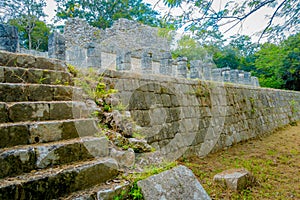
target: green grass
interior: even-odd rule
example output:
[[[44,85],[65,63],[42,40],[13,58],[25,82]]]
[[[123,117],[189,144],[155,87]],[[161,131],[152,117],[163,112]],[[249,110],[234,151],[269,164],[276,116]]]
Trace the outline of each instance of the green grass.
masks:
[[[226,150],[209,155],[205,158],[191,157],[180,160],[180,163],[185,165],[191,169],[197,177],[212,199],[271,199],[300,199],[300,145],[300,126],[295,126],[293,127],[289,127],[266,137],[255,140],[252,140],[246,143],[236,145]],[[252,172],[252,174],[256,177],[258,184],[250,188],[247,188],[239,193],[230,191],[227,189],[219,186],[212,181],[215,174],[228,169],[237,168],[241,168],[243,167]]]

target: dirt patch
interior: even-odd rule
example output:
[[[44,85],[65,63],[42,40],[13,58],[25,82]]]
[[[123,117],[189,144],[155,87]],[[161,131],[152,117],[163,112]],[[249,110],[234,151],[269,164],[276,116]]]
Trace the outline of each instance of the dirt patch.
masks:
[[[182,158],[179,162],[190,168],[197,177],[212,199],[271,199],[300,199],[300,122],[297,126],[289,126],[270,135],[259,139],[251,140],[245,143],[238,144],[228,149],[209,155],[204,158],[193,157],[189,158]],[[258,185],[251,188],[246,189],[239,193],[232,192],[213,183],[213,176],[222,171],[233,168],[240,168],[243,167],[251,171],[258,181]]]

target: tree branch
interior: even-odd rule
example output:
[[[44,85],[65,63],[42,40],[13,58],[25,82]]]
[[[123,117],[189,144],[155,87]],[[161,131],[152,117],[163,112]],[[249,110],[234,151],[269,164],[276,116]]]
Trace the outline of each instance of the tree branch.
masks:
[[[258,44],[259,43],[263,36],[271,25],[272,25],[272,23],[277,14],[277,13],[279,10],[288,0],[284,0],[276,9],[270,19],[266,27],[265,27],[258,40]]]

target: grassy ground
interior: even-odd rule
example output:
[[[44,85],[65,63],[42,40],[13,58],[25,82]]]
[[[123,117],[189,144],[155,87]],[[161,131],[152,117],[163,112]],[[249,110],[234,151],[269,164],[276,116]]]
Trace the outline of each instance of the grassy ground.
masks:
[[[202,159],[194,157],[181,159],[180,163],[192,169],[195,174],[212,199],[268,199],[272,200],[277,199],[300,199],[300,125],[298,122],[298,126],[289,126],[266,137],[249,141],[243,144],[238,144],[226,150],[212,154]],[[257,178],[258,184],[239,193],[232,192],[213,183],[213,176],[218,173],[227,169],[236,168],[240,168],[242,167],[248,169]]]

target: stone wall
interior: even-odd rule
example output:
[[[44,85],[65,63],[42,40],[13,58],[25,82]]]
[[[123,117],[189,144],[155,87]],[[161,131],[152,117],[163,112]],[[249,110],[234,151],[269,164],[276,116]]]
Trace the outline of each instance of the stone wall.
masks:
[[[139,127],[140,134],[144,135],[148,142],[154,146],[157,150],[167,158],[171,159],[175,159],[184,154],[195,154],[199,156],[204,156],[209,153],[232,145],[236,143],[260,136],[273,131],[278,128],[300,119],[300,92],[287,91],[238,85],[228,83],[179,79],[166,76],[127,73],[114,71],[107,71],[105,80],[109,82],[119,91],[116,95],[122,100],[122,104],[130,111],[132,118]]]
[[[68,63],[81,68],[93,67],[100,71],[104,71],[108,69],[146,74],[160,74],[180,78],[187,78],[217,81],[222,81],[248,85],[259,86],[257,77],[252,77],[250,73],[239,70],[232,70],[229,68],[216,69],[214,64],[212,58],[201,60],[190,61],[190,71],[187,66],[188,60],[184,57],[180,57],[174,60],[170,52],[170,45],[167,39],[159,36],[159,29],[143,25],[137,22],[124,19],[118,19],[111,28],[103,30],[90,26],[85,20],[76,18],[66,22],[64,35],[54,32],[49,37],[48,46],[49,52],[40,52],[31,50],[21,49],[20,52],[33,55],[59,59],[64,60]],[[17,44],[17,40],[13,35],[17,35],[16,31],[13,27],[2,25],[0,29],[0,44],[2,40],[2,49],[14,49],[13,42]],[[12,36],[8,37],[10,31]]]
[[[159,36],[159,29],[143,25],[137,22],[124,19],[120,19],[114,23],[112,27],[105,30],[101,30],[91,26],[85,21],[81,19],[72,19],[66,22],[64,37],[66,50],[66,61],[73,65],[81,67],[93,67],[103,71],[106,69],[115,69],[119,71],[131,71],[136,73],[151,74],[161,74],[181,78],[187,78],[218,81],[223,81],[255,86],[259,86],[257,77],[252,77],[250,73],[239,70],[230,70],[230,68],[214,69],[212,58],[203,60],[191,61],[191,68],[189,71],[187,66],[188,60],[184,57],[180,57],[173,61],[170,51],[170,45],[167,39]]]
[[[48,58],[49,56],[48,57],[48,52],[43,52],[35,50],[30,50],[22,48],[20,48],[19,52],[25,54],[27,54],[36,56]]]
[[[2,24],[0,24],[0,50],[3,50],[11,52],[16,52],[18,48],[18,31],[16,27],[8,25]]]

